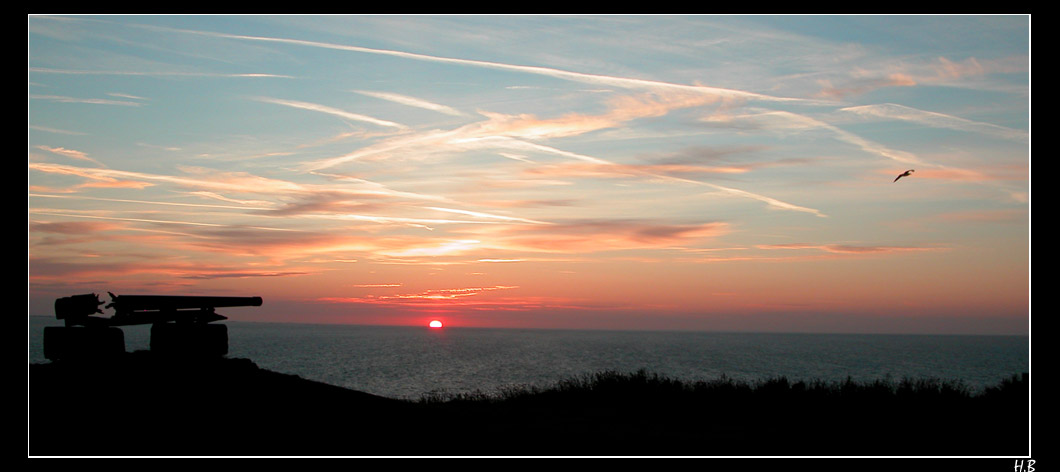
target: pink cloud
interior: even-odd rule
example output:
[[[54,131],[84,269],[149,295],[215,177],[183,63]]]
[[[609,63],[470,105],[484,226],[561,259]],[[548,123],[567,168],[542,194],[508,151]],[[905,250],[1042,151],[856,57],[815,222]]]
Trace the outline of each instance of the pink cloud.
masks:
[[[673,164],[652,164],[640,165],[582,162],[568,162],[559,164],[535,167],[523,171],[530,176],[558,177],[588,177],[611,178],[643,177],[656,175],[683,176],[701,174],[737,174],[749,172],[749,168],[741,166],[704,166]]]
[[[487,242],[489,246],[513,250],[584,253],[602,251],[673,247],[687,245],[726,234],[729,229],[728,223],[718,222],[699,224],[670,224],[629,220],[593,220],[555,224],[545,227],[507,227],[495,232]]]
[[[858,69],[848,75],[848,79],[841,85],[833,85],[832,80],[824,80],[819,82],[822,88],[818,95],[825,98],[839,98],[866,93],[877,89],[889,87],[905,87],[926,84],[939,84],[950,83],[966,78],[998,73],[1015,73],[1028,71],[1029,60],[1023,57],[1011,57],[996,59],[982,59],[971,57],[957,62],[944,57],[939,57],[926,63],[889,65],[880,70]]]
[[[793,243],[789,244],[763,245],[755,246],[761,249],[811,249],[838,254],[881,254],[903,252],[910,252],[931,251],[940,250],[940,248],[905,246],[861,246],[838,244],[824,244]]]

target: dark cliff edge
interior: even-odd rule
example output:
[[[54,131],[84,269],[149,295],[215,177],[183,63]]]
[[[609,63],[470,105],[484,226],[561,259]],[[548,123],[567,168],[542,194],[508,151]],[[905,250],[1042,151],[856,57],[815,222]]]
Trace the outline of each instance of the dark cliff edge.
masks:
[[[578,386],[529,392],[501,399],[465,398],[416,402],[386,398],[261,369],[248,359],[171,359],[136,351],[104,362],[30,364],[28,372],[28,455],[33,456],[698,456],[896,456],[1019,457],[1029,455],[1027,378],[1015,378],[983,393],[972,394],[922,387],[919,393],[851,383],[828,386],[778,380],[753,387],[722,381],[696,389],[643,373],[624,376],[600,375]]]

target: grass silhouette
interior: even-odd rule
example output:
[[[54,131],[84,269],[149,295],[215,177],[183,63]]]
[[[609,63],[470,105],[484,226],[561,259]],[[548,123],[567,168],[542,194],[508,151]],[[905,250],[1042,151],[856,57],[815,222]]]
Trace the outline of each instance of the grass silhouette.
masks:
[[[885,455],[939,455],[962,456],[1027,454],[1029,449],[1027,377],[1014,376],[986,389],[973,390],[961,382],[932,379],[883,379],[871,381],[792,381],[784,377],[748,382],[723,376],[715,380],[684,381],[641,370],[630,373],[604,371],[566,379],[548,387],[510,386],[495,391],[451,394],[436,391],[419,399],[418,404],[451,410],[466,418],[486,417],[517,426],[505,432],[518,437],[562,437],[579,444],[582,450],[609,453],[661,455],[812,455],[816,456]],[[559,450],[576,454],[579,447]]]
[[[31,455],[267,455],[362,456],[367,455],[560,456],[1024,456],[1029,453],[1029,384],[1027,376],[1014,376],[991,387],[974,391],[961,383],[927,379],[857,381],[794,381],[781,377],[751,383],[726,377],[701,381],[678,380],[642,370],[630,373],[604,371],[569,378],[548,386],[506,386],[490,392],[455,393],[433,392],[417,400],[389,399],[262,369],[247,359],[222,359],[198,363],[165,361],[140,352],[109,365],[31,364],[29,375],[29,448]]]
[[[673,401],[760,399],[774,401],[838,401],[959,402],[988,401],[1001,397],[1021,396],[1026,394],[1025,379],[1015,375],[977,393],[960,380],[922,379],[904,378],[898,382],[892,379],[879,379],[868,382],[858,382],[849,377],[843,381],[790,381],[785,376],[752,382],[736,380],[725,375],[713,380],[688,381],[670,378],[644,369],[628,373],[610,370],[586,374],[562,380],[551,386],[513,385],[499,387],[490,392],[479,391],[455,393],[440,391],[427,392],[417,402],[426,404],[483,402],[494,403],[552,399],[567,401],[586,399],[597,401],[616,401],[665,399]]]

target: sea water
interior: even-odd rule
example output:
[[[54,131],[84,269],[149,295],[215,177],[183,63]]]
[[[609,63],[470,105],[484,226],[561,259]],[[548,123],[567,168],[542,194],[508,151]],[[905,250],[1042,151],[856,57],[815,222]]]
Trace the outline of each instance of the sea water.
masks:
[[[1029,371],[1029,340],[1026,336],[810,334],[627,331],[404,327],[228,322],[229,357],[250,359],[261,368],[383,396],[416,400],[427,394],[492,393],[511,387],[547,387],[561,381],[603,371],[632,372],[643,370],[679,380],[715,380],[722,376],[748,382],[784,377],[792,381],[858,381],[924,379],[959,382],[975,391]],[[28,352],[29,363],[46,363],[41,342],[43,327],[60,324],[48,317],[29,317]],[[149,326],[124,326],[127,352],[149,349]]]

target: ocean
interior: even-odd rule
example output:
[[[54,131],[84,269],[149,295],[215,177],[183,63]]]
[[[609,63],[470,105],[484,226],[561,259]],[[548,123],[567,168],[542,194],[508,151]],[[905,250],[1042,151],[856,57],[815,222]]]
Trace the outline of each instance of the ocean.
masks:
[[[546,387],[567,379],[603,371],[634,372],[642,369],[671,378],[690,381],[717,379],[723,375],[732,379],[751,382],[784,376],[789,380],[856,381],[926,379],[960,382],[975,391],[1029,371],[1029,337],[1023,336],[729,333],[707,332],[615,331],[404,327],[262,323],[226,321],[229,335],[229,358],[248,358],[262,368],[387,397],[416,400],[427,394],[492,393],[513,387],[533,386]],[[43,363],[42,333],[44,326],[58,326],[61,322],[50,317],[28,317],[28,362]],[[127,352],[149,349],[149,326],[123,326]]]

